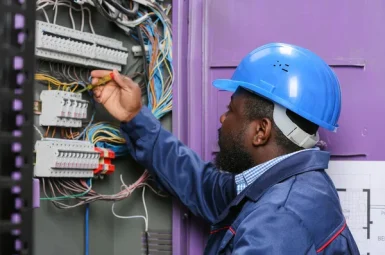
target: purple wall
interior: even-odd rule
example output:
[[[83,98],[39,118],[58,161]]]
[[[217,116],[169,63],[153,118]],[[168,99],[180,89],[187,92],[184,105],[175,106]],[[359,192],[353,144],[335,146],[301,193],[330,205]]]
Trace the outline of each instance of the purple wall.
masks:
[[[336,157],[354,159],[385,160],[385,152],[377,147],[385,143],[385,132],[381,129],[385,128],[385,85],[385,66],[383,62],[385,58],[385,34],[383,26],[385,22],[385,1],[381,0],[326,0],[322,1],[282,0],[270,1],[234,0],[174,0],[174,23],[176,28],[174,32],[174,53],[177,78],[174,94],[174,132],[179,135],[183,132],[183,140],[206,160],[210,160],[217,149],[216,130],[220,127],[219,118],[229,100],[230,93],[218,91],[211,86],[211,81],[217,78],[229,78],[243,56],[256,47],[269,42],[287,42],[306,47],[317,53],[333,67],[339,78],[342,86],[342,111],[339,123],[340,127],[337,133],[322,132],[322,138],[328,145],[327,149]],[[181,230],[175,230],[178,225],[174,217],[174,233],[184,233],[186,238],[182,244],[175,244],[178,240],[174,238],[174,245],[179,247],[174,254],[185,254],[182,249],[185,244],[190,254],[201,254],[203,250],[204,238],[202,234],[203,228],[189,219],[187,227]],[[187,121],[182,125],[180,120]]]

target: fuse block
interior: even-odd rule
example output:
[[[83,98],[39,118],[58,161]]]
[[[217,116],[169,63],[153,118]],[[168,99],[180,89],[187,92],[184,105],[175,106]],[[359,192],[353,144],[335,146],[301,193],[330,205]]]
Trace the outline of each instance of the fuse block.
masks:
[[[121,72],[121,67],[127,63],[128,49],[124,47],[122,42],[109,37],[106,37],[61,26],[41,21],[36,21],[36,56],[39,58],[61,62],[86,66],[111,70],[116,69]]]
[[[83,100],[80,93],[75,93],[63,91],[55,90],[45,90],[41,92],[40,98],[42,102],[42,106],[40,118],[40,126],[52,126],[71,127],[73,128],[82,126],[82,121],[87,119],[87,111],[89,102],[87,100]]]
[[[99,164],[98,168],[94,170],[94,174],[97,175],[108,175],[112,174],[115,170],[115,166],[112,163],[112,159],[116,158],[115,157],[115,153],[112,151],[108,149],[100,148],[95,148],[95,152],[96,151],[100,153]]]
[[[99,167],[100,152],[96,151],[94,145],[88,141],[83,141],[59,139],[45,139],[36,142],[35,146],[36,156],[36,162],[34,172],[35,177],[56,177],[89,178],[94,176],[94,169],[100,168]]]

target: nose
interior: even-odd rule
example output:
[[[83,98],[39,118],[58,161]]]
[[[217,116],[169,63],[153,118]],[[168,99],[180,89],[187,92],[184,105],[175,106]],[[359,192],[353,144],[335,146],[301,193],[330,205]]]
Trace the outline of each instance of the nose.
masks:
[[[223,124],[224,120],[225,122],[226,117],[226,113],[224,113],[220,116],[220,120],[219,118],[221,124]]]

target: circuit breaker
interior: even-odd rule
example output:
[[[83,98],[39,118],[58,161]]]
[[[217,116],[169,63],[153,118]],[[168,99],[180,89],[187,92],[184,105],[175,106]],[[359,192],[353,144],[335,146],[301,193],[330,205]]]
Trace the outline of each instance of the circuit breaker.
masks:
[[[36,156],[36,162],[34,172],[35,177],[56,177],[89,178],[94,176],[94,169],[98,169],[99,165],[100,152],[96,151],[94,145],[88,141],[83,141],[60,139],[45,139],[36,142],[35,146]]]
[[[115,157],[115,153],[111,150],[103,148],[98,148],[88,141],[83,141],[63,139],[46,138],[35,143],[36,162],[34,172],[35,177],[60,177],[83,178],[109,175],[115,172],[115,165],[112,164],[112,161]]]
[[[89,103],[87,100],[83,100],[81,93],[76,93],[64,91],[56,90],[45,90],[41,92],[40,98],[42,102],[42,108],[40,117],[39,121],[41,126],[49,126],[70,127],[74,128],[78,127],[82,127],[82,121],[87,119],[87,111]]]
[[[114,69],[121,71],[122,65],[126,65],[128,54],[128,49],[124,47],[122,42],[115,39],[94,34],[80,31],[61,26],[40,21],[36,21],[36,56],[43,59],[79,65],[111,70]]]
[[[109,175],[111,174],[115,171],[115,167],[112,163],[112,159],[116,158],[115,157],[115,153],[112,151],[108,149],[102,148],[95,148],[95,152],[96,151],[100,153],[99,164],[98,169],[97,167],[94,171],[94,175],[96,176],[105,175]]]

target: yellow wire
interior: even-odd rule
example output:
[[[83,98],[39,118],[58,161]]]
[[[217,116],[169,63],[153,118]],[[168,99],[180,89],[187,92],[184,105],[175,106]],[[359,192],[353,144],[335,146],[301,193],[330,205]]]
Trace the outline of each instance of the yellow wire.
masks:
[[[57,86],[58,88],[56,89],[60,90],[63,85],[63,90],[65,90],[69,88],[71,86],[79,84],[77,83],[79,82],[65,83],[61,82],[55,78],[51,76],[45,74],[41,74],[37,73],[36,75],[35,73],[35,80],[40,81],[47,82],[50,90],[51,84]]]

